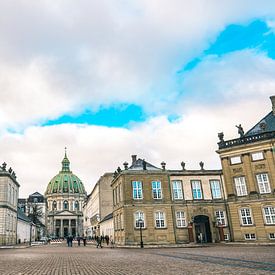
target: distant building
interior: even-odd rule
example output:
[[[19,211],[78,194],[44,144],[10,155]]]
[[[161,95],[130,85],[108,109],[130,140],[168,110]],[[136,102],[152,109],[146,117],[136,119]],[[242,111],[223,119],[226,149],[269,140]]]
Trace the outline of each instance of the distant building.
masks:
[[[219,134],[220,142],[218,143],[219,147],[218,153],[220,155],[228,198],[227,202],[228,208],[229,220],[231,231],[231,237],[233,241],[249,241],[268,242],[275,241],[275,96],[271,96],[272,106],[272,110],[251,129],[245,134],[241,126],[237,125],[240,137],[232,140],[224,140],[223,132]]]
[[[55,176],[51,179],[47,187],[45,194],[47,200],[48,206],[47,225],[47,229],[48,233],[51,237],[60,238],[66,237],[70,235],[75,236],[80,236],[84,234],[83,229],[83,205],[86,198],[86,192],[83,184],[81,180],[75,175],[74,175],[70,169],[70,163],[65,151],[64,158],[62,162],[62,170]]]
[[[31,221],[36,225],[35,239],[39,239],[44,236],[46,235],[46,200],[43,195],[38,192],[36,192],[32,194],[26,199],[20,198],[18,200],[18,206],[22,213],[23,213],[27,216],[30,217]]]
[[[108,215],[113,212],[113,208],[112,191],[111,184],[113,177],[113,173],[105,173],[97,182],[94,187],[91,193],[88,197],[86,202],[84,206],[84,230],[87,237],[93,237],[101,235],[100,225],[101,227],[100,222]]]
[[[112,240],[114,238],[114,234],[113,217],[113,213],[111,213],[106,216],[99,222],[100,230],[100,236],[104,236],[108,235]]]
[[[141,227],[144,244],[170,244],[196,242],[214,242],[223,241],[229,237],[228,222],[225,203],[226,195],[224,191],[222,174],[221,170],[205,170],[200,162],[201,170],[186,170],[183,162],[181,170],[166,170],[165,163],[161,163],[162,168],[158,168],[142,159],[137,159],[135,155],[132,158],[132,164],[128,169],[128,163],[124,163],[124,170],[118,169],[112,182],[114,210],[113,215],[115,243],[122,245],[137,245],[140,241],[140,227]]]
[[[10,167],[7,171],[6,169],[6,165],[4,162],[0,168],[0,245],[12,245],[16,243],[17,219],[17,201],[19,189],[19,184],[16,179],[16,175]]]
[[[26,214],[22,212],[20,208],[18,208],[17,219],[17,242],[18,244],[23,243],[28,243],[30,242],[30,238],[32,239],[31,241],[35,241],[36,231],[36,225],[32,223],[31,219],[25,215]]]

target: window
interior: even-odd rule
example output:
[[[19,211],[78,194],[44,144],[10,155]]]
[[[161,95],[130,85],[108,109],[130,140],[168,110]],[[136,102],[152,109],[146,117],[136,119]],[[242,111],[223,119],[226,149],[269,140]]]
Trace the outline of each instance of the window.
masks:
[[[237,196],[243,196],[247,195],[247,190],[246,186],[245,177],[241,176],[243,177],[235,177],[234,179],[235,185]]]
[[[134,181],[132,182],[133,192],[133,199],[141,199],[143,198],[142,187],[142,182],[138,181]]]
[[[262,194],[266,193],[270,193],[271,191],[269,181],[268,174],[266,173],[262,173],[264,174],[257,174],[256,177],[259,189],[259,192]]]
[[[180,181],[172,181],[173,194],[173,198],[176,199],[183,199],[182,184],[182,182]]]
[[[177,211],[176,214],[176,221],[177,227],[186,227],[187,224],[186,223],[185,213],[182,211]]]
[[[256,240],[256,236],[255,233],[248,233],[243,236],[245,236],[245,240]]]
[[[231,164],[237,164],[241,163],[241,157],[239,156],[234,156],[236,157],[231,157],[230,160]]]
[[[152,184],[152,194],[154,199],[161,199],[162,197],[162,195],[161,182],[157,181],[153,181]]]
[[[213,199],[217,199],[222,197],[221,194],[221,190],[220,181],[218,180],[210,180],[211,189],[212,191],[212,195]]]
[[[275,233],[269,233],[269,239],[271,240],[275,240]]]
[[[263,152],[255,152],[257,153],[252,153],[251,156],[253,161],[263,160],[264,159]]]
[[[217,224],[217,225],[221,225],[225,226],[226,224],[225,212],[220,210],[216,211],[215,213]]]
[[[275,224],[275,207],[265,207],[264,209],[264,213],[266,224]]]
[[[79,202],[77,201],[75,201],[75,210],[79,210]]]
[[[248,208],[244,208],[240,210],[241,216],[242,225],[252,225],[253,223],[251,214],[251,210]]]
[[[163,228],[165,227],[165,223],[164,212],[159,211],[155,213],[155,222],[156,228]]]
[[[139,211],[135,213],[135,226],[136,228],[140,228],[140,226],[143,228],[145,228],[144,213],[140,211]]]
[[[53,201],[52,207],[54,211],[57,207],[57,205],[56,201]]]
[[[68,201],[64,201],[63,206],[64,210],[67,210],[68,208]]]
[[[229,241],[230,239],[229,238],[229,234],[224,234],[224,239],[225,241]]]
[[[201,182],[197,180],[194,180],[192,181],[191,182],[192,187],[193,199],[202,199],[202,193],[201,186]]]

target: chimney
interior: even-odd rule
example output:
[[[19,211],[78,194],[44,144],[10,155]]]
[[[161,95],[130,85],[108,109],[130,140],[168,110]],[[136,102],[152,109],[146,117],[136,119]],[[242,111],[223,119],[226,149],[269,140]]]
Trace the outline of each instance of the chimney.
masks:
[[[135,163],[137,159],[137,155],[133,155],[131,156],[132,158],[132,165]]]
[[[270,97],[272,104],[272,110],[274,117],[275,115],[275,95],[271,96]]]

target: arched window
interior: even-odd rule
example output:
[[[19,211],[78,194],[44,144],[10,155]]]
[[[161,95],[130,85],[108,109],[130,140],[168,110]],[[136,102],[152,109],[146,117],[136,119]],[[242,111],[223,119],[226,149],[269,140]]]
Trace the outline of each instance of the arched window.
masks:
[[[145,226],[144,213],[140,211],[136,212],[135,213],[135,227],[138,228],[145,228]]]
[[[57,207],[57,205],[56,201],[53,201],[52,206],[52,207],[54,211]]]
[[[79,208],[79,202],[77,201],[75,201],[75,210],[77,210],[78,212]]]
[[[63,209],[66,210],[68,209],[68,201],[64,201],[63,205]]]

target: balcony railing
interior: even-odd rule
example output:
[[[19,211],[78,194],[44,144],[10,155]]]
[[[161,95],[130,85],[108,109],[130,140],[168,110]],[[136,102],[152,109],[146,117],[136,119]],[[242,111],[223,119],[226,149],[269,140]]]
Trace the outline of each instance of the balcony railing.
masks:
[[[221,141],[218,143],[219,149],[227,148],[245,144],[247,144],[260,141],[267,140],[275,138],[275,131],[271,131],[273,132],[269,132],[261,133],[249,136],[246,136],[239,138],[226,141]]]

